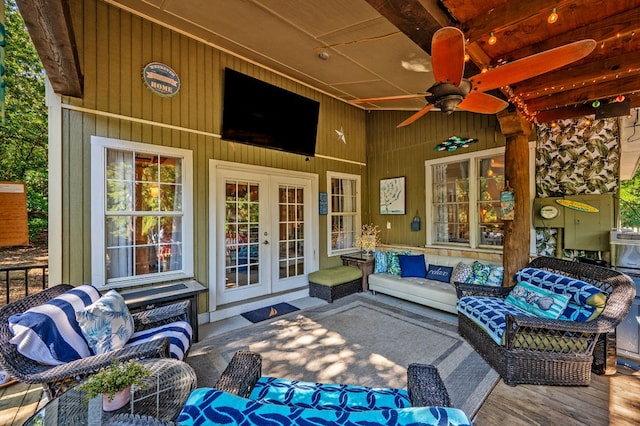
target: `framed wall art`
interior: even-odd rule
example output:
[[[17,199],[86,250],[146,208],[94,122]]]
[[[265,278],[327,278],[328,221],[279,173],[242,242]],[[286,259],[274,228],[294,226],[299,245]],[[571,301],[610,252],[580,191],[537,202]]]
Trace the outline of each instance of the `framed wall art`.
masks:
[[[405,214],[405,177],[394,177],[396,178],[380,179],[380,214]]]

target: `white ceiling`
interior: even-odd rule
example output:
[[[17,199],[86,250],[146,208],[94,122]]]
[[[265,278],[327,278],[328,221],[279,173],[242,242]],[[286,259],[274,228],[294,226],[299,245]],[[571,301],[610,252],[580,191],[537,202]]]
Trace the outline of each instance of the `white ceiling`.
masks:
[[[330,95],[346,101],[357,99],[419,93],[429,88],[435,81],[430,71],[430,56],[395,27],[364,0],[105,0],[106,2],[255,63]],[[631,117],[623,120],[622,132],[621,179],[630,179],[640,163],[640,130],[637,117],[638,111],[634,110]],[[366,105],[361,108],[417,111],[427,103],[421,98]],[[322,51],[329,56],[324,60],[319,57]]]
[[[412,66],[430,71],[430,56],[363,0],[107,0],[107,2],[228,51],[331,95],[347,101],[355,99],[418,93],[424,91],[435,82],[431,73],[411,70]],[[419,110],[427,103],[421,98],[366,106],[371,108]],[[327,52],[327,60],[319,59],[320,52]]]

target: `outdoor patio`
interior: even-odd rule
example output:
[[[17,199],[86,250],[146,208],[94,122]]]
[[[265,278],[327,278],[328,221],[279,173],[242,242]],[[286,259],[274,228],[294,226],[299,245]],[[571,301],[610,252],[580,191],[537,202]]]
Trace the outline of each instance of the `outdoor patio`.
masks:
[[[600,425],[635,425],[640,414],[640,372],[618,365],[618,373],[612,376],[603,376],[593,375],[591,385],[587,387],[567,387],[524,385],[509,387],[500,380],[484,402],[476,416],[472,419],[475,425],[491,425],[500,424],[519,425],[552,424],[575,425],[581,424]],[[42,392],[40,386],[21,384],[14,384],[0,390],[0,424],[13,425],[20,425],[39,408]],[[243,327],[257,328],[260,323],[252,324],[239,316],[215,323],[202,325],[200,329],[201,339],[222,334]],[[380,299],[399,308],[417,312],[451,324],[457,323],[455,316],[432,310],[378,294],[374,299]],[[304,298],[292,303],[302,309],[310,307],[320,306],[326,303],[313,298]]]

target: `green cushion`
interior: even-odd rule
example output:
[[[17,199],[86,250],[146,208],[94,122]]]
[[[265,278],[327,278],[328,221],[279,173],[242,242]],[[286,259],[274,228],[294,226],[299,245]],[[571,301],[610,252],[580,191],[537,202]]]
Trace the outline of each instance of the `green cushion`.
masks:
[[[308,275],[309,282],[326,286],[334,286],[356,280],[362,278],[362,270],[348,266],[337,266],[330,268],[324,269],[313,272]]]

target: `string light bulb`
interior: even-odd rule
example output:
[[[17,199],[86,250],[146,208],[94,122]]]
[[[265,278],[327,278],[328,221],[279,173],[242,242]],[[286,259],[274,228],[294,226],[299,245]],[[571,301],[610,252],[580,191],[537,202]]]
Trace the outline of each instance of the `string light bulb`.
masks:
[[[558,18],[558,16],[556,8],[554,7],[549,15],[547,19],[547,22],[550,24],[557,22]]]
[[[493,32],[491,32],[488,40],[488,44],[491,45],[495,45],[497,41],[497,39]]]
[[[470,60],[470,56],[469,54],[465,52],[464,57],[464,62],[468,62]]]

